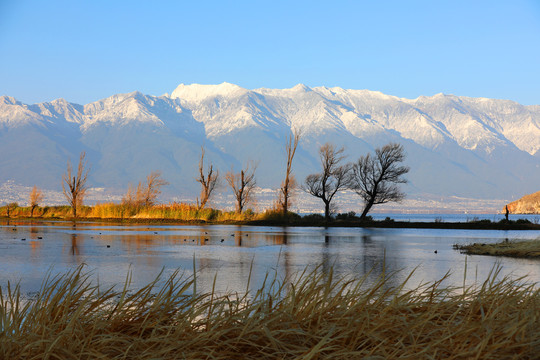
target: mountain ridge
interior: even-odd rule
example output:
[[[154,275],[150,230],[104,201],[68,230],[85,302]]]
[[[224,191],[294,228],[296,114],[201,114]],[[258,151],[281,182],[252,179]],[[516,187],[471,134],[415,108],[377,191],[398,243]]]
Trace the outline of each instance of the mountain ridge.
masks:
[[[161,170],[171,185],[166,192],[196,195],[199,189],[194,181],[202,144],[207,148],[206,156],[223,172],[233,167],[237,169],[251,160],[258,163],[257,179],[261,187],[278,188],[285,163],[281,160],[285,138],[294,128],[302,130],[303,136],[294,166],[299,181],[307,174],[319,171],[317,149],[328,140],[345,147],[350,161],[390,141],[403,143],[408,154],[407,164],[412,168],[406,190],[409,194],[511,199],[536,190],[534,180],[540,178],[540,105],[522,105],[513,101],[439,94],[409,99],[384,94],[377,91],[307,86],[299,84],[289,89],[246,89],[228,82],[216,85],[180,84],[168,95],[155,96],[134,92],[114,95],[85,105],[74,104],[62,99],[28,105],[8,96],[0,96],[0,150],[5,156],[0,162],[0,183],[12,179],[22,184],[57,189],[68,158],[75,162],[79,151],[86,151],[93,166],[90,180],[93,185],[121,191],[130,183],[136,183],[152,170]],[[34,172],[39,172],[40,176],[30,176]]]

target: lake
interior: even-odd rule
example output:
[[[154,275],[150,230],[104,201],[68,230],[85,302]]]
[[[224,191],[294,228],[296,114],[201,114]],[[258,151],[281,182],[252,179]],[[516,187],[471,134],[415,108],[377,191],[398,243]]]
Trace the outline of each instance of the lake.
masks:
[[[53,274],[65,272],[82,264],[91,272],[93,281],[106,286],[123,284],[129,271],[132,273],[132,288],[138,288],[152,281],[163,268],[166,275],[180,268],[187,275],[192,274],[194,263],[198,273],[198,288],[210,290],[215,276],[218,291],[244,291],[251,272],[251,287],[260,287],[266,273],[272,272],[282,279],[318,265],[327,273],[332,266],[337,275],[368,276],[368,283],[375,281],[383,272],[400,271],[392,280],[396,285],[414,269],[409,285],[413,287],[420,283],[436,281],[451,272],[445,284],[459,286],[463,284],[465,268],[467,285],[484,281],[495,264],[502,266],[501,275],[528,276],[528,281],[540,282],[540,259],[518,259],[481,256],[467,256],[453,249],[451,245],[475,242],[498,242],[505,239],[535,239],[540,237],[540,231],[454,230],[428,229],[394,229],[242,226],[228,225],[190,226],[166,225],[117,225],[90,223],[49,222],[45,223],[5,222],[0,224],[0,286],[4,287],[8,282],[19,282],[25,294],[37,291],[48,270]]]
[[[466,214],[462,213],[454,214],[417,214],[413,213],[409,214],[399,213],[370,213],[374,220],[384,220],[387,216],[397,221],[412,222],[433,222],[437,221],[444,222],[466,222],[482,220],[489,220],[493,222],[498,222],[501,220],[505,219],[505,215],[501,213],[496,214],[492,213]],[[509,214],[509,220],[525,219],[536,224],[540,223],[540,215],[532,214]]]

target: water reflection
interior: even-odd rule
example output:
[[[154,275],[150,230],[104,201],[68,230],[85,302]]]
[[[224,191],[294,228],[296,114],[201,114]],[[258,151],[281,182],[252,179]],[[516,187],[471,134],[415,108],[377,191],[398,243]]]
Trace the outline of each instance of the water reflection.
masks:
[[[52,224],[3,222],[0,226],[0,287],[8,280],[21,281],[21,287],[33,290],[38,288],[45,273],[52,265],[55,272],[62,272],[84,263],[105,285],[122,284],[128,271],[132,271],[134,287],[146,285],[164,268],[167,275],[179,267],[189,275],[197,268],[200,288],[211,287],[216,275],[220,291],[243,291],[250,276],[252,288],[259,287],[268,271],[276,274],[279,279],[288,279],[306,268],[313,269],[316,265],[325,274],[333,273],[339,276],[366,276],[368,284],[374,283],[382,276],[403,268],[403,275],[393,277],[385,286],[396,286],[415,268],[411,282],[437,281],[450,269],[455,275],[449,279],[457,284],[462,284],[465,256],[451,249],[453,243],[478,241],[491,242],[522,237],[537,238],[540,232],[505,232],[445,230],[326,228],[263,227],[241,226],[112,226],[106,224]],[[519,275],[530,274],[535,281],[540,281],[540,262],[536,260],[501,259],[505,270],[502,275],[512,273]],[[479,274],[470,277],[470,281],[482,281],[498,258],[470,257],[468,269]]]
[[[79,247],[77,243],[77,235],[75,234],[71,234],[71,254],[77,257],[79,257],[80,253]]]

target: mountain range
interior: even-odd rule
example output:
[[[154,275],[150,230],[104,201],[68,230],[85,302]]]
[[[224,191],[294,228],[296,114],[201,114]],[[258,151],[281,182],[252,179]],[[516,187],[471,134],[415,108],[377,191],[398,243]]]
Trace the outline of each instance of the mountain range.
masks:
[[[527,193],[538,191],[540,175],[540,105],[520,105],[513,101],[439,94],[415,99],[400,98],[374,91],[297,85],[289,89],[246,89],[233,84],[223,83],[218,85],[180,85],[170,94],[155,96],[135,92],[115,95],[82,106],[62,99],[36,104],[24,104],[9,96],[0,96],[0,183],[11,181],[24,186],[36,185],[44,189],[59,190],[67,159],[76,162],[81,151],[85,151],[91,168],[89,179],[90,186],[119,194],[125,192],[129,183],[135,184],[152,171],[159,170],[170,185],[163,189],[165,194],[195,199],[199,188],[195,180],[201,147],[205,147],[206,159],[223,173],[232,168],[238,170],[250,161],[257,165],[257,184],[262,188],[276,189],[282,180],[285,164],[284,143],[292,129],[300,129],[302,136],[294,162],[294,171],[299,181],[320,169],[318,148],[327,141],[344,148],[349,162],[389,142],[402,143],[407,153],[406,163],[411,169],[404,189],[408,196],[422,199],[459,197],[473,199],[516,199]]]

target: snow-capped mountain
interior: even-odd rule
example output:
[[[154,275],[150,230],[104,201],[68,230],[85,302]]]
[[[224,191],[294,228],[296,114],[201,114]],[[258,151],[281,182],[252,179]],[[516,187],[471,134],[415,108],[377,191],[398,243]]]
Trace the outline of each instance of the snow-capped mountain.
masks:
[[[70,103],[63,99],[32,105],[23,104],[8,96],[0,97],[0,183],[10,180],[25,186],[37,185],[45,189],[58,190],[67,159],[76,162],[80,151],[86,151],[91,168],[91,185],[121,192],[131,183],[136,183],[152,170],[160,170],[170,183],[165,193],[194,198],[199,188],[195,180],[201,146],[205,146],[207,158],[223,173],[232,168],[238,169],[249,161],[257,163],[257,181],[260,187],[278,188],[284,169],[284,142],[291,129],[301,129],[302,137],[294,165],[296,176],[300,180],[310,173],[319,171],[318,147],[328,141],[344,147],[350,161],[391,141],[403,144],[407,152],[407,163],[411,168],[407,193],[419,197],[463,197],[483,199],[513,199],[538,190],[540,175],[540,105],[526,106],[510,101],[439,94],[434,96],[405,99],[373,91],[320,87],[310,88],[301,84],[289,89],[245,89],[233,84],[224,83],[219,85],[179,85],[170,95],[152,96],[139,93],[119,94],[84,106]]]

